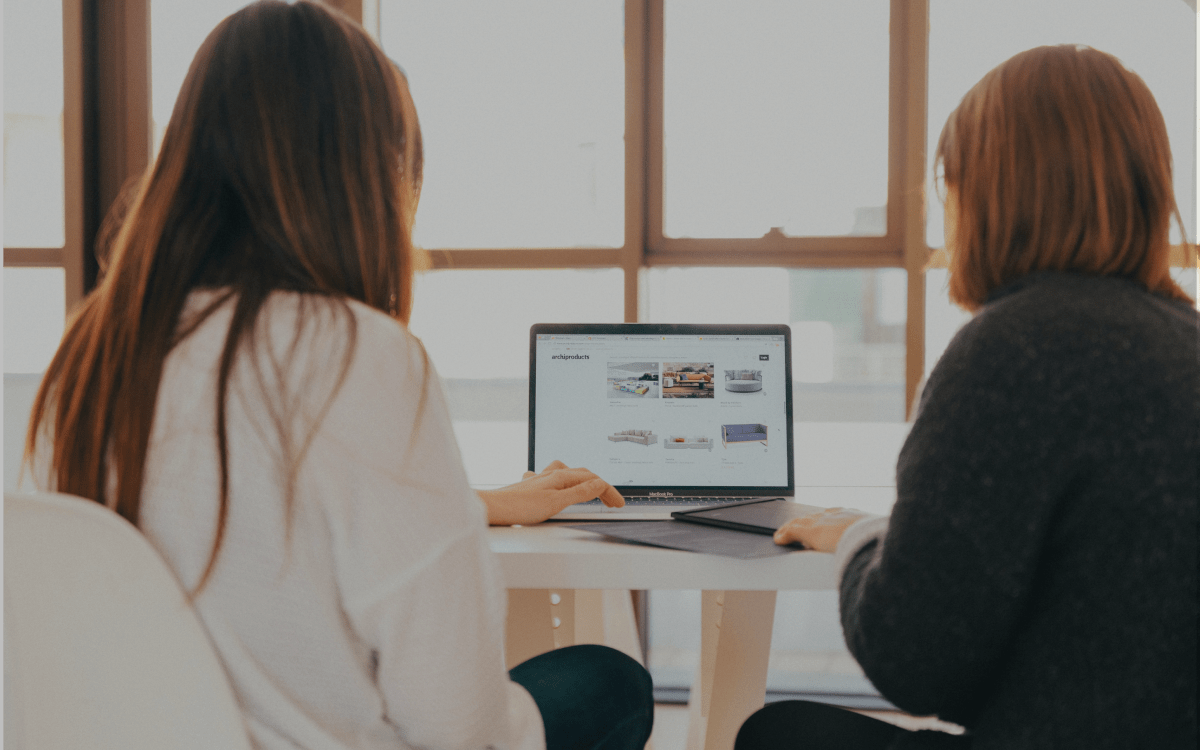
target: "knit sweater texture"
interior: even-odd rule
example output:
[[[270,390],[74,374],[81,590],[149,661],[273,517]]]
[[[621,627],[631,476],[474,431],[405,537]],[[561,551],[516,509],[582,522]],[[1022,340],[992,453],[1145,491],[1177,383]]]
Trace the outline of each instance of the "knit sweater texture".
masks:
[[[842,622],[848,646],[876,687],[894,704],[916,715],[935,715],[968,728],[962,744],[975,748],[1197,748],[1197,503],[1200,481],[1200,317],[1190,305],[1151,294],[1131,280],[1040,272],[1001,289],[958,334],[929,377],[914,425],[898,459],[896,503],[886,531],[853,554],[840,582]],[[923,733],[900,739],[906,747],[924,742]]]

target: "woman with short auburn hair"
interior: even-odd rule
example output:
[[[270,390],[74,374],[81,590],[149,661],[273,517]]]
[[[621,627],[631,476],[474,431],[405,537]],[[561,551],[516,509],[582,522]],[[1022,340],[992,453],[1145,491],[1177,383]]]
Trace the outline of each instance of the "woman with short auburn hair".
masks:
[[[837,508],[790,522],[777,532],[775,541],[834,553],[845,642],[881,695],[905,711],[962,725],[966,733],[915,732],[829,706],[801,701],[772,703],[746,720],[735,748],[1055,748],[1196,748],[1197,505],[1200,481],[1200,312],[1169,275],[1169,221],[1179,216],[1172,190],[1170,152],[1162,117],[1146,85],[1110,54],[1071,45],[1031,49],[997,66],[967,93],[942,130],[935,161],[943,168],[951,299],[976,314],[956,335],[931,373],[897,466],[897,497],[890,518]]]
[[[1164,118],[1144,82],[1112,56],[1087,47],[1063,46],[1031,49],[989,72],[964,98],[943,127],[936,149],[935,166],[940,167],[954,236],[946,239],[950,254],[950,300],[969,310],[977,310],[994,290],[1038,270],[1132,278],[1151,291],[1176,299],[1189,299],[1169,275],[1169,221],[1173,215],[1183,229],[1173,192],[1171,156]]]
[[[142,529],[188,590],[242,705],[255,748],[369,750],[401,748],[642,748],[651,730],[653,706],[649,674],[629,656],[600,646],[574,646],[530,659],[506,674],[503,662],[505,593],[485,536],[486,524],[541,521],[567,505],[597,497],[618,506],[622,496],[589,471],[555,465],[506,489],[478,495],[469,488],[436,375],[419,341],[407,331],[414,261],[411,233],[423,168],[420,129],[405,77],[356,23],[317,2],[262,0],[226,17],[206,39],[190,67],[156,160],[115,233],[103,278],[72,319],[36,398],[27,445],[36,484],[105,504]]]

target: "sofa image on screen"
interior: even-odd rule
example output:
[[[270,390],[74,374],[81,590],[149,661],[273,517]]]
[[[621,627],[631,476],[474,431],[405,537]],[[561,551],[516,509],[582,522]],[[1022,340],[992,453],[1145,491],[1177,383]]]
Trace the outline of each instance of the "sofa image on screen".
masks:
[[[624,430],[608,436],[608,441],[619,442],[632,442],[647,446],[657,442],[658,436],[654,435],[651,430]]]
[[[662,398],[714,398],[714,364],[710,362],[662,362]]]
[[[667,437],[664,443],[664,448],[673,449],[706,449],[711,451],[715,442],[707,437],[692,437],[676,436],[672,435]]]
[[[712,376],[706,373],[690,372],[668,372],[664,374],[664,387],[687,386],[702,390],[712,386]]]
[[[762,424],[730,424],[721,426],[723,446],[726,447],[731,443],[761,442],[763,445],[767,445],[767,427]]]
[[[725,370],[725,390],[732,392],[757,392],[762,390],[762,370]]]

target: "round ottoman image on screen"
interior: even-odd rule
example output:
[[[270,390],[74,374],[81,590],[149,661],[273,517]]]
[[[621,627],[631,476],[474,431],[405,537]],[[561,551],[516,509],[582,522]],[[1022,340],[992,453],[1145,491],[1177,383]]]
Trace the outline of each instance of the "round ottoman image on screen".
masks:
[[[762,390],[762,370],[725,370],[725,390],[731,392],[757,392]]]

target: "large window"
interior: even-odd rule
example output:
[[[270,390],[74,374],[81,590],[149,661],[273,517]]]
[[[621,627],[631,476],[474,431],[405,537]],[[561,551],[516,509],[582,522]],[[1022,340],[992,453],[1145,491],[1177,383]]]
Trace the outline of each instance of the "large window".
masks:
[[[50,265],[61,262],[61,253],[66,241],[65,218],[63,20],[61,3],[8,3],[4,7],[4,183],[3,230],[6,268],[4,284],[4,372],[40,372],[47,366],[61,336],[65,310],[65,280],[62,268]]]
[[[502,3],[481,3],[468,0],[385,3],[380,28],[381,43],[406,71],[421,123],[426,154],[426,169],[414,242],[428,248],[562,248],[621,247],[624,240],[624,102],[623,7],[619,1],[565,3],[552,0],[514,0]]]
[[[667,3],[664,10],[663,101],[664,180],[663,231],[668,237],[759,238],[774,229],[787,236],[880,235],[886,232],[889,56],[888,5],[878,0],[828,3],[740,3],[689,0]]]

